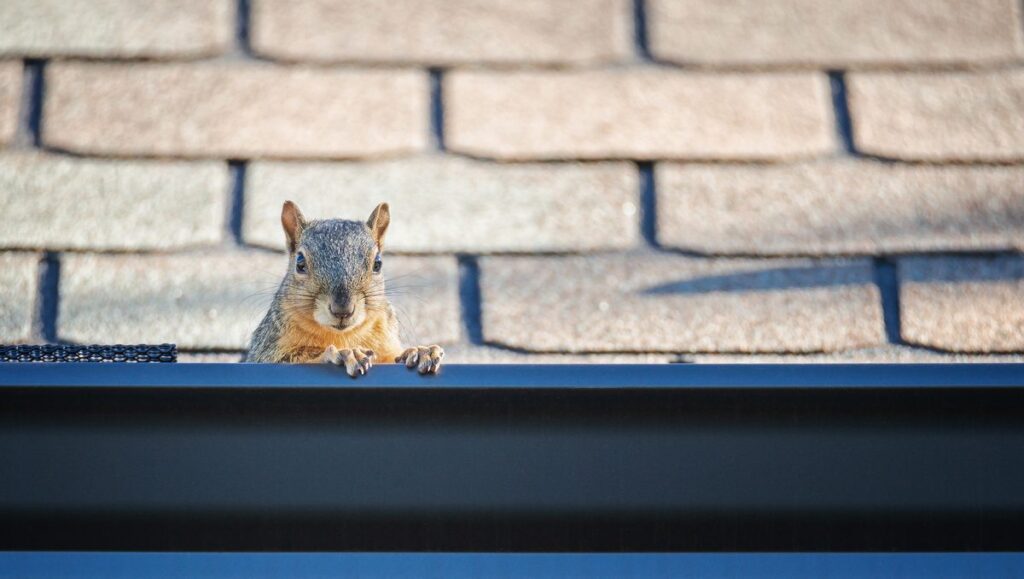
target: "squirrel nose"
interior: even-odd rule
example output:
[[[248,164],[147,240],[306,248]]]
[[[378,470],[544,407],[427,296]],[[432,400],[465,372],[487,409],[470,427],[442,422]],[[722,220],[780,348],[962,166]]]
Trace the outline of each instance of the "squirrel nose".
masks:
[[[347,319],[353,316],[355,312],[355,306],[354,302],[348,302],[344,307],[337,305],[333,300],[328,307],[331,314],[341,319]]]

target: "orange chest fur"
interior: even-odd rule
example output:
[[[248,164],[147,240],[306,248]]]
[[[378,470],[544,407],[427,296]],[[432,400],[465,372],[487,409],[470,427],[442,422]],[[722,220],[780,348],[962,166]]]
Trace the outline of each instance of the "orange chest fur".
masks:
[[[373,350],[380,362],[390,362],[401,353],[397,351],[386,319],[375,317],[366,321],[361,327],[345,332],[341,332],[322,326],[311,320],[292,320],[287,323],[278,345],[281,356],[294,362],[316,361],[326,348],[331,344],[340,349],[353,348],[361,348]]]

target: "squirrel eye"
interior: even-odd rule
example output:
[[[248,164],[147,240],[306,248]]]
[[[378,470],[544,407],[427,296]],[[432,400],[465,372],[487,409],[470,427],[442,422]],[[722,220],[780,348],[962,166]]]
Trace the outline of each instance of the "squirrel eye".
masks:
[[[295,265],[297,273],[306,273],[307,268],[304,253],[300,252],[296,256],[296,260]]]
[[[382,268],[382,259],[380,255],[381,254],[377,254],[374,261],[373,266],[373,273],[379,273]]]

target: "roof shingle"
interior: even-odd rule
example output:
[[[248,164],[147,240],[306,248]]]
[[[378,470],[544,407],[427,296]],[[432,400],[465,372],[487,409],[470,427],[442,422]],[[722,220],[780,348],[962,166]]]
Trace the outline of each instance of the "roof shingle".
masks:
[[[328,62],[394,62],[440,65],[482,63],[582,64],[625,60],[631,55],[631,3],[627,0],[392,0],[386,2],[367,2],[359,0],[256,0],[253,4],[252,44],[255,52],[271,58]]]
[[[853,160],[823,161],[773,166],[716,164],[712,165],[658,164],[656,171],[659,242],[670,247],[716,254],[777,255],[864,254],[918,251],[1024,249],[1024,167],[905,165]]]
[[[340,217],[364,220],[378,202],[392,203],[392,223],[386,239],[387,249],[402,252],[580,251],[630,248],[638,243],[638,177],[635,165],[624,163],[506,165],[451,157],[430,156],[401,160],[366,163],[256,163],[248,170],[244,237],[246,242],[277,248],[282,246],[283,236],[279,219],[281,203],[288,198],[297,202],[308,217]]]
[[[0,148],[13,140],[17,130],[22,99],[22,90],[23,68],[22,63],[15,61],[0,61]]]
[[[43,141],[47,146],[96,155],[244,158],[263,157],[314,157],[331,158],[368,157],[424,150],[428,142],[428,78],[425,72],[410,70],[337,70],[269,66],[257,64],[146,64],[56,63],[47,67]]]
[[[486,257],[481,262],[483,333],[488,342],[541,352],[816,352],[881,345],[885,340],[879,296],[869,261],[757,260],[700,259],[661,254],[645,255],[618,254],[606,256],[548,258],[526,257]]]
[[[1020,3],[1015,0],[753,0],[651,0],[648,11],[652,53],[657,57],[686,64],[731,65],[804,65],[830,67],[928,64],[986,64],[1018,60],[1024,57],[1024,44],[1020,22]]]
[[[836,149],[828,84],[824,74],[804,73],[758,74],[747,75],[692,73],[652,69],[573,72],[547,71],[523,72],[456,71],[445,78],[445,123],[447,147],[457,152],[506,160],[543,159],[703,159],[770,160],[812,156]]]
[[[214,162],[117,161],[73,158],[55,155],[19,153],[0,155],[0,212],[4,217],[4,225],[0,230],[0,248],[131,250],[164,250],[213,244],[221,241],[225,228],[228,193],[228,172],[226,164]]]
[[[230,45],[233,32],[234,2],[229,0],[75,0],[4,0],[0,5],[0,55],[13,55],[34,57],[69,56],[120,58],[171,58],[208,56],[221,53]]]
[[[183,349],[245,350],[250,335],[264,315],[285,271],[284,254],[226,252],[220,253],[148,256],[128,255],[64,255],[60,275],[60,304],[58,334],[61,339],[85,343],[175,343]],[[458,315],[456,270],[453,258],[389,258],[387,265],[387,276],[403,278],[393,289],[416,287],[415,295],[396,296],[395,302],[404,335],[427,341],[457,341],[461,335]]]
[[[0,253],[0,344],[13,344],[27,342],[30,338],[34,306],[38,290],[39,268],[39,255],[31,253]]]
[[[1024,352],[1024,256],[975,257],[916,257],[901,259],[898,266],[900,286],[901,330],[903,339],[910,343],[958,352]]]
[[[889,72],[855,73],[848,78],[850,108],[855,144],[858,150],[868,154],[897,159],[939,162],[952,161],[1024,161],[1024,70],[1006,70],[990,72],[898,73]]]

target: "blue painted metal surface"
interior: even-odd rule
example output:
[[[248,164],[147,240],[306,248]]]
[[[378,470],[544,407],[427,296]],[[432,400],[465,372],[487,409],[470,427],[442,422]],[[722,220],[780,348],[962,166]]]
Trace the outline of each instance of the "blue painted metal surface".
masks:
[[[30,386],[103,388],[108,387],[267,388],[456,388],[509,389],[740,388],[836,388],[859,387],[908,388],[1024,387],[1024,364],[767,364],[715,365],[711,364],[609,365],[447,365],[439,376],[421,376],[397,366],[377,366],[369,375],[351,379],[337,368],[323,365],[223,364],[180,364],[156,366],[105,364],[87,368],[72,364],[36,364],[19,366],[0,364],[0,388]]]
[[[237,553],[20,553],[0,553],[0,578],[90,578],[103,579],[170,578],[220,578],[287,577],[296,579],[331,577],[356,577],[362,579],[407,577],[445,579],[523,577],[534,579],[588,578],[647,579],[697,577],[704,579],[729,578],[807,578],[824,579],[870,578],[905,579],[1016,579],[1024,576],[1024,555],[1007,553],[857,554],[510,554]]]
[[[679,551],[1024,550],[1024,371],[1020,365],[637,366],[448,366],[439,377],[422,377],[398,367],[380,367],[356,381],[328,366],[198,365],[62,365],[0,365],[0,547],[10,549],[252,550]]]

